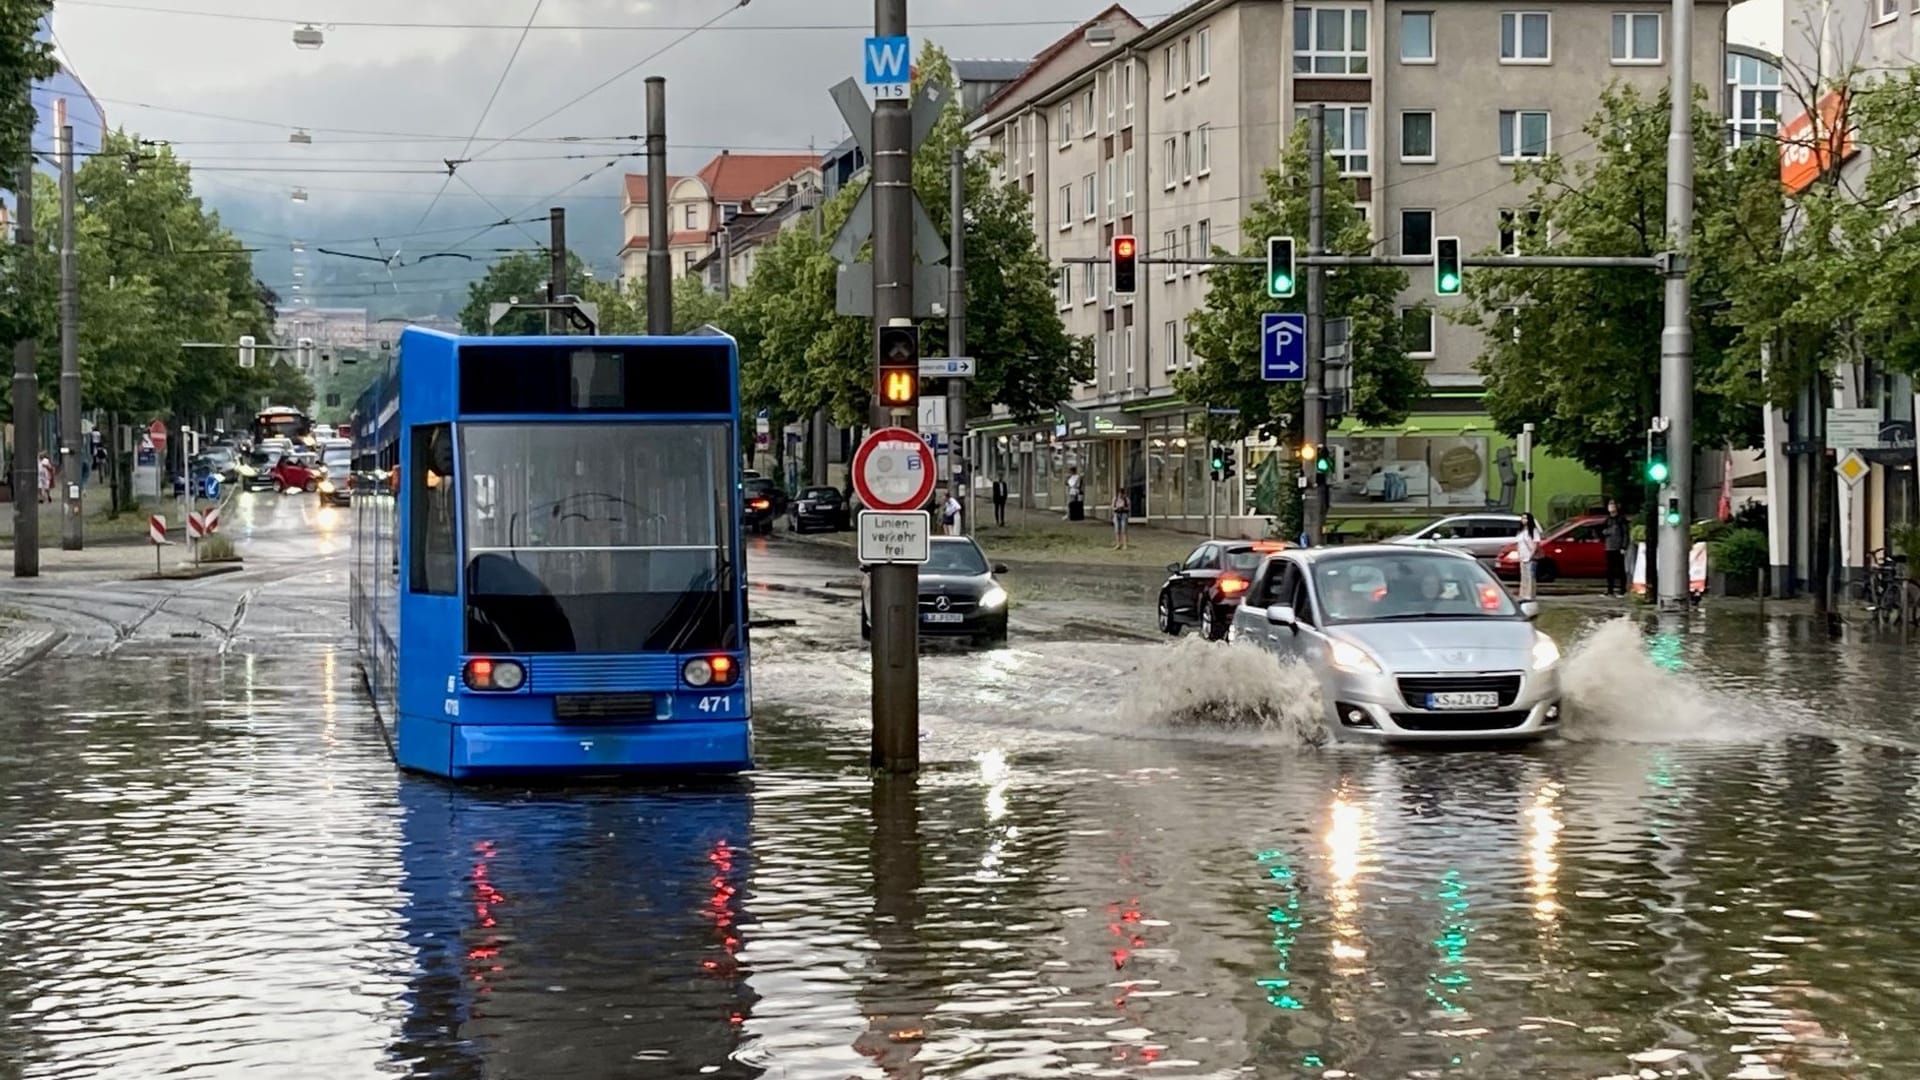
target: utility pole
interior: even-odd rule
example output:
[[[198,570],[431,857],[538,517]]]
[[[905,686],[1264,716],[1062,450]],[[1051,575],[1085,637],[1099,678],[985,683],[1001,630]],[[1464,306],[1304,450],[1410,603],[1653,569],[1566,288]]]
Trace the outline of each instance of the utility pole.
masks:
[[[810,482],[816,486],[825,486],[828,481],[829,414],[823,405],[814,411],[809,436],[811,452]],[[816,240],[822,239],[824,232],[824,212],[825,192],[816,194],[816,204],[814,210],[814,233]]]
[[[964,242],[965,189],[965,152],[961,146],[951,151],[951,202],[947,352],[949,356],[966,356],[966,297]],[[962,507],[961,526],[963,533],[971,536],[974,532],[972,484],[970,475],[964,490],[960,490],[959,478],[964,466],[962,448],[966,445],[967,379],[951,378],[946,380],[947,420],[949,448],[949,480]]]
[[[62,549],[68,551],[82,551],[84,510],[82,495],[82,470],[86,455],[81,429],[81,375],[79,359],[79,320],[75,239],[74,133],[71,125],[62,124],[59,128],[60,206],[61,211],[60,290],[61,321],[60,432],[61,500],[65,509],[62,524]]]
[[[565,226],[565,212],[563,208],[556,207],[549,210],[550,232],[550,254],[551,264],[547,300],[548,304],[557,304],[567,290],[568,255]],[[555,308],[550,308],[547,313],[548,334],[559,335],[567,333],[569,322],[567,313]]]
[[[14,370],[12,400],[15,441],[12,473],[14,502],[14,577],[37,577],[39,573],[39,511],[38,492],[40,437],[40,419],[34,337],[27,331],[14,344]],[[31,279],[34,250],[32,192],[34,177],[31,155],[19,168],[19,180],[16,192],[16,236],[20,251],[18,271],[23,279]]]
[[[1692,58],[1694,0],[1672,0],[1670,53],[1671,111],[1667,169],[1667,264],[1664,270],[1664,325],[1661,337],[1661,412],[1668,422],[1669,478],[1664,499],[1678,502],[1680,522],[1663,526],[1657,548],[1660,564],[1658,602],[1684,606],[1690,593],[1690,520],[1693,512],[1692,343],[1688,259],[1694,212],[1694,158]]]
[[[1318,447],[1325,443],[1325,343],[1324,318],[1326,268],[1310,260],[1307,275],[1307,366],[1303,398],[1303,437],[1305,444]],[[1325,182],[1325,106],[1316,102],[1310,107],[1309,134],[1309,224],[1308,247],[1310,257],[1325,255],[1324,214]],[[1308,486],[1303,489],[1303,526],[1310,546],[1322,544],[1325,513],[1317,475],[1305,477]]]
[[[871,567],[872,727],[871,766],[880,772],[910,775],[918,771],[918,566],[904,563],[880,563]],[[882,328],[913,325],[913,206],[910,102],[904,98],[878,100],[873,109],[872,213],[874,349],[877,386]],[[875,37],[896,37],[908,34],[906,0],[875,0]],[[912,410],[890,411],[877,400],[872,410],[872,427],[897,426],[916,431],[917,417]]]
[[[672,286],[670,265],[665,82],[664,77],[654,76],[646,79],[646,108],[647,120],[646,147],[649,227],[646,284],[649,335],[663,336],[672,334]]]
[[[730,299],[731,279],[731,257],[732,253],[731,236],[731,225],[721,227],[718,240],[720,267],[720,294],[723,301]]]

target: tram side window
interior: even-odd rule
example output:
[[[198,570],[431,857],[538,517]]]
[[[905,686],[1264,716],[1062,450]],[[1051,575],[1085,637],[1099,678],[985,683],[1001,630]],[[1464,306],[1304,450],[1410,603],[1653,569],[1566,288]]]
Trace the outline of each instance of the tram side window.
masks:
[[[409,517],[410,549],[410,591],[419,594],[456,595],[459,571],[454,532],[454,498],[452,441],[450,424],[418,425],[411,430],[411,475],[404,500]]]

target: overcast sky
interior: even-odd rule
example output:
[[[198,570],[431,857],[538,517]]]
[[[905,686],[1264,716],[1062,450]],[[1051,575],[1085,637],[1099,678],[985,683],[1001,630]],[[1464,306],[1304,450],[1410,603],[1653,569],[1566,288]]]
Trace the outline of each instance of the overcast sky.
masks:
[[[172,143],[195,164],[198,187],[253,242],[284,251],[286,238],[346,239],[380,234],[414,255],[466,240],[475,225],[568,204],[571,245],[607,271],[620,244],[620,175],[643,170],[638,159],[608,160],[643,148],[634,142],[497,141],[636,135],[644,130],[644,77],[657,74],[668,79],[670,168],[694,170],[721,147],[795,151],[833,146],[846,131],[825,90],[859,71],[861,39],[872,24],[870,0],[614,0],[58,0],[54,28],[67,60],[103,103],[110,124]],[[957,57],[1028,57],[1106,6],[1103,0],[910,0],[916,46],[929,38]],[[1735,10],[1734,39],[1778,48],[1780,0],[1750,0]],[[484,232],[465,249],[485,258],[489,246],[530,246],[545,239],[544,224]],[[297,15],[314,20],[327,39],[318,51],[301,51],[290,42]],[[1150,25],[1180,5],[1179,0],[1143,0],[1130,9]],[[407,271],[444,277],[459,265],[449,259]],[[442,159],[473,158],[449,180]],[[311,147],[287,143],[296,127],[312,133]],[[444,27],[361,25],[355,23],[467,24]],[[305,188],[309,202],[291,202],[293,187]]]

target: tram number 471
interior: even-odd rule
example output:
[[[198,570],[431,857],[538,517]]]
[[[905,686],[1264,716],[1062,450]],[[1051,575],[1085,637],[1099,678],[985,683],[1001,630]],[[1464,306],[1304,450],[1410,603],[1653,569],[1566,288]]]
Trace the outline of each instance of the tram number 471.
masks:
[[[697,710],[704,713],[727,712],[732,711],[732,695],[708,695],[700,698],[697,705]]]

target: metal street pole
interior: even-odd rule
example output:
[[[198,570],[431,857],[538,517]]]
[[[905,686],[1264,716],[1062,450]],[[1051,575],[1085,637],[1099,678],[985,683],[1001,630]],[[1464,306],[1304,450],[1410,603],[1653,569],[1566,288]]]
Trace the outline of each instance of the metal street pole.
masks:
[[[14,503],[14,577],[37,577],[39,573],[39,487],[40,419],[34,337],[29,330],[15,342],[12,399],[15,440],[12,472]],[[31,156],[19,167],[16,195],[17,224],[16,235],[20,253],[17,270],[22,279],[31,279],[34,250],[32,195],[34,175]]]
[[[1325,347],[1324,316],[1326,268],[1310,261],[1307,276],[1307,367],[1303,398],[1304,425],[1303,436],[1306,443],[1317,447],[1325,442]],[[1325,181],[1325,106],[1317,102],[1310,107],[1309,156],[1309,258],[1325,254],[1324,215]],[[1306,476],[1308,485],[1303,491],[1303,524],[1310,546],[1321,545],[1324,525],[1324,511],[1317,476]]]
[[[567,291],[568,255],[565,226],[565,212],[563,208],[556,207],[549,210],[550,232],[550,266],[547,302],[556,305]],[[569,322],[566,313],[555,307],[547,311],[548,334],[566,334]]]
[[[964,238],[965,190],[965,151],[956,146],[951,153],[951,204],[947,351],[949,356],[966,356],[966,298]],[[971,535],[974,530],[971,475],[964,490],[960,490],[959,475],[963,467],[967,412],[966,401],[967,379],[946,379],[949,478],[955,496],[962,504],[961,526],[963,533]]]
[[[872,767],[886,773],[911,774],[918,770],[918,568],[912,564],[882,564],[872,567]],[[874,160],[871,165],[873,191],[874,343],[877,382],[880,329],[892,325],[912,325],[913,297],[911,117],[909,100],[888,98],[875,103],[872,125]],[[903,36],[908,34],[906,0],[875,0],[875,36]],[[876,401],[872,418],[875,429],[893,424],[914,431],[918,419],[910,410],[894,415]]]
[[[718,239],[720,267],[720,296],[723,301],[730,300],[731,284],[731,263],[732,251],[730,226],[722,226]]]
[[[646,283],[649,334],[659,336],[672,334],[672,289],[669,244],[670,225],[668,195],[665,78],[656,76],[646,79],[646,147],[649,226]]]
[[[60,292],[61,320],[60,432],[61,500],[65,509],[62,524],[62,550],[78,551],[83,549],[83,527],[82,470],[86,455],[81,429],[81,375],[79,357],[79,320],[75,239],[75,188],[73,126],[63,124],[59,130],[60,207],[61,211]]]
[[[1661,412],[1669,420],[1669,480],[1664,498],[1678,501],[1681,522],[1664,526],[1659,538],[1660,573],[1659,600],[1662,604],[1684,604],[1690,592],[1689,552],[1693,507],[1692,340],[1687,256],[1694,213],[1694,144],[1691,72],[1694,0],[1672,0],[1671,72],[1671,122],[1668,142],[1667,203],[1667,247],[1670,262],[1665,269],[1664,325],[1661,337]]]

